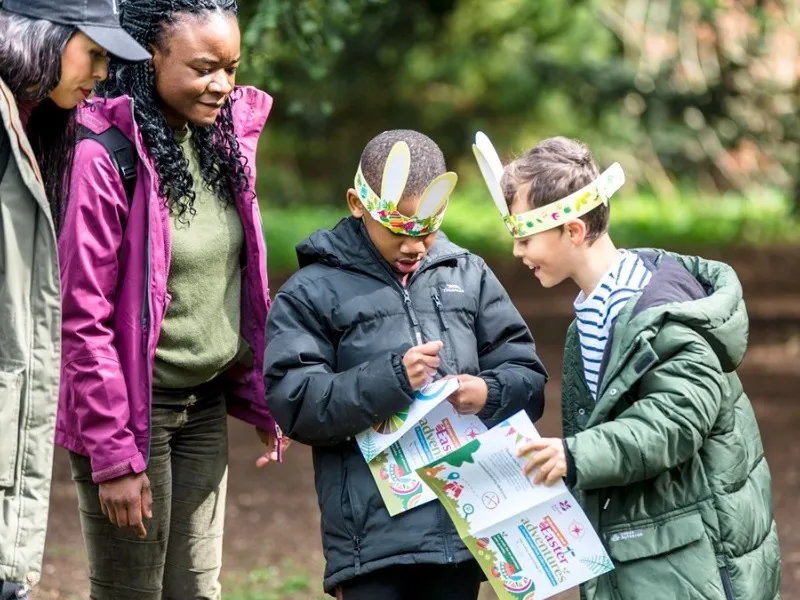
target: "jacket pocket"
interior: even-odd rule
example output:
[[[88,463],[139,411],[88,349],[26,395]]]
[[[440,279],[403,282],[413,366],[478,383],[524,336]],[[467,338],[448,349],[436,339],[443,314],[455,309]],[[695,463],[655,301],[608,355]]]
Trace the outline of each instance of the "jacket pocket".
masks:
[[[430,286],[429,292],[433,309],[433,322],[440,333],[440,339],[445,344],[440,356],[443,360],[440,371],[450,374],[468,373],[477,374],[480,368],[479,351],[476,341],[476,309],[461,287],[454,284]]]
[[[345,463],[343,467],[341,498],[340,497],[344,528],[351,537],[356,538],[360,536],[362,527],[360,526],[362,509],[357,502],[357,498],[352,486],[352,475],[350,472],[351,468]]]
[[[363,532],[363,518],[364,508],[357,503],[357,496],[353,488],[351,469],[346,463],[346,458],[343,467],[343,473],[341,497],[341,501],[343,521],[343,525],[345,529],[350,536],[353,544],[353,557],[356,574],[360,573],[361,565],[361,544]]]
[[[2,432],[0,436],[0,488],[11,488],[15,485],[17,460],[20,441],[20,419],[22,403],[22,396],[23,368],[11,369],[0,366],[0,424],[2,424]]]
[[[713,547],[699,512],[692,511],[660,520],[609,528],[604,535],[609,554],[614,562],[615,570],[609,575],[618,597],[624,600],[634,600],[642,598],[680,598],[690,600],[726,600]]]

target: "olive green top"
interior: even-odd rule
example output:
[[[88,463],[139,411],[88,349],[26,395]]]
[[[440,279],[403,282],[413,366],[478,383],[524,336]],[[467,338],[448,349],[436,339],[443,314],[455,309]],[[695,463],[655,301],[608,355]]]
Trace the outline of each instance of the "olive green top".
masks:
[[[237,360],[244,346],[240,336],[241,300],[241,281],[240,258],[244,241],[242,225],[236,207],[232,204],[226,206],[204,182],[190,133],[188,129],[175,134],[188,161],[196,196],[194,203],[195,214],[184,218],[172,217],[171,236],[171,259],[167,287],[171,300],[164,319],[156,351],[153,387],[169,389],[193,387],[210,381]]]

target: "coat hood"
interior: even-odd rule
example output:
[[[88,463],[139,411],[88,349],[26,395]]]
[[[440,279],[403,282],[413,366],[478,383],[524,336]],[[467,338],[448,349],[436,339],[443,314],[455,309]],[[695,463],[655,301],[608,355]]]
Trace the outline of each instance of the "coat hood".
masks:
[[[633,309],[627,326],[626,337],[656,326],[666,320],[679,322],[693,329],[709,343],[726,372],[734,371],[742,361],[747,347],[749,323],[744,302],[741,284],[733,268],[723,263],[692,256],[684,256],[661,251],[641,250],[637,252],[653,272],[653,277]]]

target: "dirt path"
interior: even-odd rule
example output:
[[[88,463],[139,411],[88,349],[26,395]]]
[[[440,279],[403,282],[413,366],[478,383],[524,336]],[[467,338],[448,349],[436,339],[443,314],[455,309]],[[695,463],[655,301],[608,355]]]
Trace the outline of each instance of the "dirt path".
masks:
[[[734,265],[742,278],[751,321],[750,350],[740,372],[759,420],[774,483],[774,498],[784,565],[783,599],[800,600],[800,519],[796,516],[800,491],[800,407],[800,279],[788,275],[800,265],[800,248],[786,251],[728,253],[722,257]],[[252,465],[260,449],[252,429],[231,421],[231,457],[224,570],[228,576],[289,562],[317,577],[321,574],[322,559],[319,542],[319,515],[314,492],[310,452],[306,447],[292,447],[283,466],[257,472]],[[560,433],[559,396],[561,353],[565,331],[569,321],[573,290],[566,286],[544,292],[530,279],[530,275],[509,264],[496,265],[497,272],[528,321],[536,338],[539,352],[552,375],[545,418],[537,425],[542,432],[553,435]],[[87,598],[85,557],[78,522],[75,496],[64,453],[58,450],[54,470],[53,496],[43,582],[38,598]],[[563,596],[563,600],[577,598],[573,593]]]

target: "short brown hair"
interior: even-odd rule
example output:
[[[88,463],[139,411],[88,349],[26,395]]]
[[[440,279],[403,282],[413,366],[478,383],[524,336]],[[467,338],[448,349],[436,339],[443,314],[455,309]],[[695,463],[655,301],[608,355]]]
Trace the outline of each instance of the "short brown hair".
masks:
[[[581,142],[563,137],[553,137],[544,140],[523,155],[506,166],[501,183],[506,202],[510,207],[519,191],[525,194],[528,206],[533,209],[555,202],[579,190],[598,178],[599,172],[589,148]],[[580,218],[587,224],[587,241],[592,242],[608,230],[610,212],[608,205],[601,205]]]

